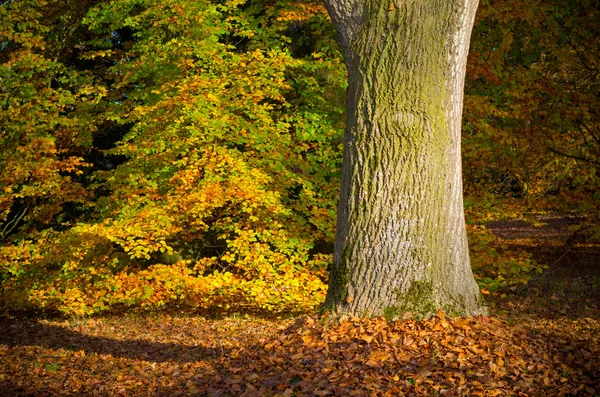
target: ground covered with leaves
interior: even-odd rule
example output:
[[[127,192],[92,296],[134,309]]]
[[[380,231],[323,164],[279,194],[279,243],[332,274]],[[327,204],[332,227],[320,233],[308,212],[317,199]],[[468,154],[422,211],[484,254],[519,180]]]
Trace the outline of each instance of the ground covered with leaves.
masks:
[[[403,320],[388,324],[382,318],[369,319],[343,318],[333,321],[315,316],[281,319],[233,316],[217,319],[171,313],[117,316],[66,320],[31,318],[2,318],[0,337],[0,394],[14,396],[80,395],[237,396],[337,396],[405,395],[424,396],[446,395],[469,396],[600,396],[600,300],[598,246],[563,239],[554,232],[565,225],[548,222],[540,228],[517,222],[490,226],[505,246],[518,245],[527,249],[551,267],[527,285],[502,290],[489,297],[493,316],[449,319],[442,313],[425,321]]]

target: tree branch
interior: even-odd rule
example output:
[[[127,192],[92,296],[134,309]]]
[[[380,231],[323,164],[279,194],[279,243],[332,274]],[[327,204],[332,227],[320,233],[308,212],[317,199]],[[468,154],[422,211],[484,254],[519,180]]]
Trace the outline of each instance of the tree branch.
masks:
[[[344,54],[347,55],[346,48],[349,46],[351,39],[354,35],[353,28],[359,27],[363,18],[364,10],[366,6],[362,0],[324,0],[326,7],[338,34],[338,40]]]
[[[566,153],[556,149],[549,146],[545,146],[547,150],[548,150],[556,154],[569,158],[573,159],[587,162],[600,165],[600,161],[591,159],[581,156]]]
[[[0,231],[1,240],[4,241],[7,236],[11,234],[11,233],[15,228],[28,211],[29,207],[27,204],[21,213],[21,214],[16,217],[11,221],[7,222],[2,231],[1,233]]]

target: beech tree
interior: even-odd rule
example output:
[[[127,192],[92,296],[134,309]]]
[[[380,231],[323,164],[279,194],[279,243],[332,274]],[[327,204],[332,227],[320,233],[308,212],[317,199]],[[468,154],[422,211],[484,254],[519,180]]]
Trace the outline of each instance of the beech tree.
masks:
[[[478,0],[326,0],[326,6],[338,33],[338,39],[348,71],[348,99],[341,189],[334,257],[325,307],[333,312],[360,315],[382,315],[390,319],[410,313],[416,317],[428,316],[441,309],[452,315],[475,315],[486,311],[470,266],[463,207],[460,142],[464,78],[470,37]]]

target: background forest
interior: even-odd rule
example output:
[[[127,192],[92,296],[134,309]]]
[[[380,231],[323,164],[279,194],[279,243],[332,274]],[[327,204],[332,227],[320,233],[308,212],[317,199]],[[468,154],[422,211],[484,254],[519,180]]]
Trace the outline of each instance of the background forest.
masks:
[[[346,73],[326,11],[320,2],[280,0],[115,0],[0,0],[0,307],[5,311],[38,310],[80,315],[132,307],[153,309],[165,306],[205,311],[309,312],[323,302],[327,286],[327,269],[333,249],[345,113]],[[463,127],[463,169],[473,268],[484,293],[526,281],[545,268],[522,249],[495,250],[484,222],[527,216],[533,223],[543,214],[564,214],[578,220],[571,229],[577,238],[600,239],[600,75],[600,8],[594,0],[481,0],[473,33],[467,73]]]

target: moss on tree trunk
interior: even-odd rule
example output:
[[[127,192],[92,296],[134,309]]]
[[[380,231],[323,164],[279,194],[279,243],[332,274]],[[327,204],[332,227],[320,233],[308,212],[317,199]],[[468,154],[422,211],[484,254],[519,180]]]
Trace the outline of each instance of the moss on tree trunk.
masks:
[[[470,267],[463,210],[460,146],[460,122],[462,110],[464,74],[470,34],[477,2],[470,0],[408,0],[404,1],[350,0],[328,0],[327,6],[337,29],[349,76],[347,124],[344,143],[344,155],[335,252],[326,307],[331,310],[359,315],[385,315],[390,319],[409,312],[416,317],[428,316],[441,308],[452,314],[477,314],[485,310]]]

